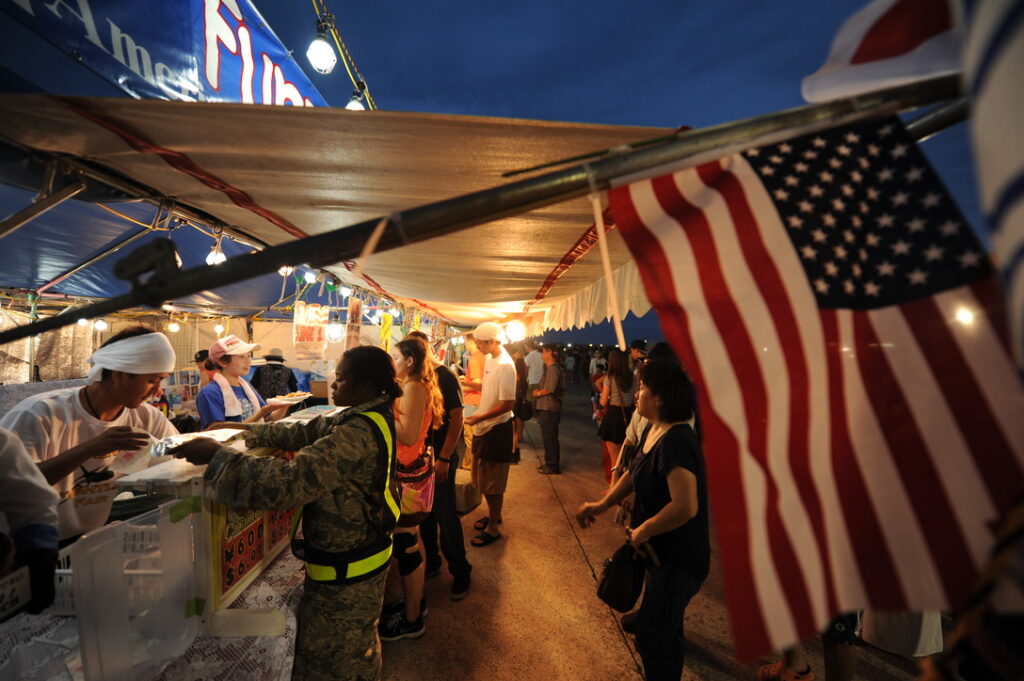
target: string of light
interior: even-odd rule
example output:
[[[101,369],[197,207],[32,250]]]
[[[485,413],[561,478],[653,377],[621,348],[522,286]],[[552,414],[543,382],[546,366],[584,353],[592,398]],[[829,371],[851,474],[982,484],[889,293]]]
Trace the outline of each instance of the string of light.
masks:
[[[313,68],[320,73],[327,74],[331,72],[337,62],[337,58],[328,40],[328,35],[332,38],[354,88],[353,96],[345,108],[356,110],[368,109],[376,110],[377,106],[365,80],[355,63],[335,24],[334,15],[327,9],[326,0],[311,0],[317,17],[317,34],[307,50],[306,56]]]

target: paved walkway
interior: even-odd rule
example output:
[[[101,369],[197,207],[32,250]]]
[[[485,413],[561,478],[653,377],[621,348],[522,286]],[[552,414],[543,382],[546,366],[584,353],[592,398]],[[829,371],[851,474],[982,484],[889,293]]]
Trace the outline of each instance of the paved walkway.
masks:
[[[616,614],[596,598],[595,591],[600,565],[624,539],[624,535],[611,521],[610,513],[589,530],[580,530],[572,517],[581,501],[599,498],[605,487],[595,426],[591,420],[585,386],[571,385],[561,428],[563,474],[545,477],[534,470],[542,457],[541,437],[535,422],[528,423],[521,449],[523,463],[512,467],[504,512],[503,539],[485,548],[467,547],[474,570],[470,595],[460,603],[449,600],[450,577],[445,573],[427,582],[427,633],[420,640],[383,643],[384,679],[398,681],[498,681],[526,679],[608,681],[634,681],[643,678],[632,638],[621,631]],[[739,665],[734,657],[720,571],[713,555],[711,575],[686,612],[687,666],[683,679],[719,680],[756,678],[756,669]],[[877,681],[913,678],[913,664],[871,649],[864,650],[856,678]],[[824,676],[820,643],[810,647],[811,661],[821,680]],[[485,512],[483,505],[462,518],[467,540],[473,535],[472,522]]]

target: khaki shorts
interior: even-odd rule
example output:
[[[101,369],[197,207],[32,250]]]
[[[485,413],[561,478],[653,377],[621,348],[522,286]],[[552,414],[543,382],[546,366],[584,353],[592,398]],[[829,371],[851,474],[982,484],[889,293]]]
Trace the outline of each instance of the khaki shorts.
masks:
[[[509,463],[497,463],[476,458],[473,462],[472,475],[473,486],[483,495],[493,495],[502,494],[506,491],[510,465]]]

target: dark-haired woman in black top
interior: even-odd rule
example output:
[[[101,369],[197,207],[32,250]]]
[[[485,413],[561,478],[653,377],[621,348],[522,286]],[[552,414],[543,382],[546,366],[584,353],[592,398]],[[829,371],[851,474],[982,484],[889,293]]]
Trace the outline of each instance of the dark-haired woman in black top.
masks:
[[[637,408],[651,423],[644,433],[628,470],[600,501],[584,503],[578,513],[581,522],[589,524],[600,514],[614,506],[631,492],[636,492],[631,521],[631,541],[638,548],[648,542],[661,564],[647,566],[644,597],[634,627],[647,681],[676,681],[681,678],[683,667],[683,617],[686,606],[700,588],[708,573],[710,556],[705,465],[699,442],[688,422],[694,411],[694,389],[689,379],[678,363],[654,359],[641,368]]]

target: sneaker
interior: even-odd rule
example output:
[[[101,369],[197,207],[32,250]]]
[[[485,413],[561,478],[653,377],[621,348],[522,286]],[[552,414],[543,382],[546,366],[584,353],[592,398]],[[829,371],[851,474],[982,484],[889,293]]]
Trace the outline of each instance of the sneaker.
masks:
[[[416,621],[412,622],[407,621],[403,613],[399,612],[393,617],[387,620],[382,619],[378,627],[379,638],[383,641],[394,641],[402,639],[414,639],[419,638],[425,634],[425,625],[424,618],[422,614]]]
[[[758,670],[758,677],[759,681],[814,681],[815,677],[813,670],[808,666],[803,672],[797,672],[786,666],[783,660],[778,661],[760,666]]]
[[[381,621],[391,619],[400,613],[404,613],[404,599],[401,598],[396,601],[384,604],[381,611]],[[429,613],[426,600],[424,596],[421,600],[420,608],[421,610],[421,618]]]
[[[451,589],[451,600],[458,601],[463,599],[467,596],[470,587],[471,579],[470,574],[465,574],[463,575],[458,575],[454,577]]]
[[[624,632],[628,634],[635,634],[635,624],[638,616],[638,612],[630,612],[620,616],[620,623]]]

